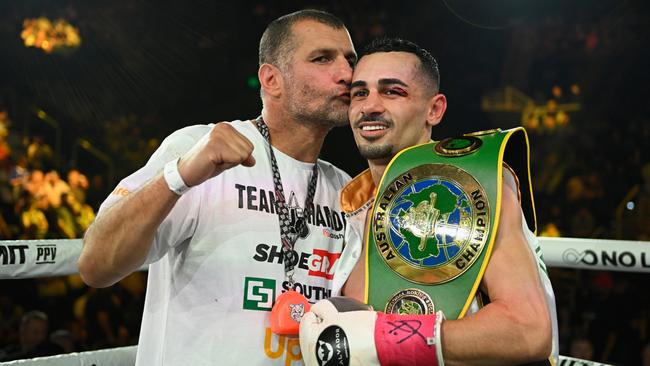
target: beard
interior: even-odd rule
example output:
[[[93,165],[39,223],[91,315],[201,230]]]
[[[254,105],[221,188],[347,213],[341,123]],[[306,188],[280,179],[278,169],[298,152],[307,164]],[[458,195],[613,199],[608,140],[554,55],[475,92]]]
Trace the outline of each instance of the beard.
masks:
[[[386,159],[390,159],[394,154],[394,145],[387,143],[384,144],[366,145],[358,144],[358,149],[362,157],[367,160]],[[362,122],[373,122],[373,121],[385,123],[389,128],[394,126],[393,120],[381,115],[363,115],[356,121],[355,126]]]
[[[368,145],[359,145],[358,148],[360,154],[364,159],[368,160],[387,159],[392,158],[393,154],[393,146],[389,144],[382,145],[378,145],[374,146]]]
[[[291,115],[295,116],[296,120],[310,124],[314,124],[331,128],[334,127],[349,125],[348,113],[349,103],[336,97],[338,95],[331,91],[318,90],[307,84],[298,85],[293,78],[289,78],[289,84],[293,86],[288,90],[288,110]]]

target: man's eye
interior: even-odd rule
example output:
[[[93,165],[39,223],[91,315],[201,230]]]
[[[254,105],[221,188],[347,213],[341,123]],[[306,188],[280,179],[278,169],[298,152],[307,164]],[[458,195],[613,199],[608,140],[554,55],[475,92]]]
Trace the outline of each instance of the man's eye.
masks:
[[[404,91],[396,89],[389,89],[384,92],[388,95],[397,95],[402,96],[407,94]]]
[[[320,56],[313,59],[314,62],[327,62],[331,59],[329,57],[325,56]]]
[[[352,97],[362,97],[367,96],[367,91],[365,90],[357,90],[352,92]]]

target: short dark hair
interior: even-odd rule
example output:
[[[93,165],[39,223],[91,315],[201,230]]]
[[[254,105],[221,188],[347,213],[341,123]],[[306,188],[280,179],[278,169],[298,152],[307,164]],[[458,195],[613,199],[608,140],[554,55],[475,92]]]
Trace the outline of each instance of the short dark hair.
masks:
[[[288,57],[295,45],[292,29],[293,25],[301,21],[310,20],[321,23],[335,29],[340,29],[345,28],[344,22],[337,17],[327,12],[313,9],[305,9],[288,14],[278,18],[271,22],[267,27],[261,38],[259,48],[259,65],[266,63],[272,64],[276,66],[281,66],[286,62]]]
[[[406,52],[415,55],[420,61],[419,69],[427,78],[430,83],[430,87],[437,93],[440,86],[440,77],[438,64],[436,60],[431,54],[430,52],[411,41],[398,38],[379,38],[374,40],[366,46],[362,54],[359,59],[369,54],[384,52]]]
[[[25,326],[28,323],[33,320],[39,320],[43,321],[48,322],[48,317],[44,312],[36,310],[32,310],[32,311],[27,312],[22,316],[21,321],[21,326]]]

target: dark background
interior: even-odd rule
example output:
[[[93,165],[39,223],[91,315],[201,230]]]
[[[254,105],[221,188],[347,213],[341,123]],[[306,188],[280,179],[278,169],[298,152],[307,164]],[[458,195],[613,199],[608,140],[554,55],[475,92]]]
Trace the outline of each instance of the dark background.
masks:
[[[642,1],[476,1],[462,0],[401,2],[389,1],[322,2],[282,1],[269,2],[159,1],[19,1],[1,0],[0,5],[0,82],[4,103],[13,117],[15,131],[28,124],[30,132],[44,127],[26,117],[23,110],[26,105],[38,106],[57,119],[64,128],[62,154],[69,158],[71,152],[66,149],[79,137],[85,137],[102,147],[102,137],[109,122],[128,117],[133,128],[140,129],[142,137],[161,137],[187,124],[255,117],[261,108],[257,89],[248,85],[249,78],[255,78],[257,70],[257,44],[266,24],[277,16],[305,7],[315,7],[331,11],[346,21],[358,51],[375,36],[400,36],[415,41],[431,51],[439,60],[442,77],[442,90],[448,97],[449,107],[443,124],[435,129],[434,137],[440,138],[461,132],[498,127],[512,127],[517,118],[493,118],[481,110],[481,96],[506,85],[514,85],[530,96],[548,95],[552,86],[579,83],[583,91],[584,110],[598,109],[598,113],[613,117],[611,128],[622,128],[630,118],[647,115],[648,6]],[[24,47],[19,36],[23,18],[38,17],[63,18],[79,29],[83,45],[74,51],[46,54],[38,49]],[[354,155],[349,130],[343,129],[332,133],[323,152],[324,157],[354,174],[362,168],[363,162]],[[600,32],[595,49],[587,54],[586,43],[575,34],[579,32]],[[585,138],[590,138],[589,114],[586,110],[584,119],[575,121]]]
[[[471,131],[525,125],[521,111],[490,107],[485,101],[502,101],[505,88],[515,88],[537,107],[576,102],[580,110],[568,112],[569,122],[560,125],[549,115],[542,118],[539,126],[526,124],[531,142],[533,179],[541,235],[650,241],[649,76],[650,5],[643,1],[586,0],[564,1],[511,0],[507,1],[434,0],[430,1],[255,1],[35,0],[0,0],[0,111],[6,111],[9,119],[10,168],[27,155],[30,142],[39,137],[55,151],[45,168],[64,172],[78,167],[92,181],[87,200],[95,210],[117,181],[142,165],[164,137],[185,125],[256,117],[262,109],[256,80],[258,39],[271,19],[307,7],[328,10],[345,20],[358,52],[376,36],[398,36],[410,39],[431,51],[440,63],[442,89],[450,104],[442,124],[433,130],[434,139]],[[641,349],[650,339],[650,304],[647,274],[550,269],[558,300],[562,353],[571,355],[574,341],[585,340],[592,346],[592,359],[623,365],[641,365]],[[52,321],[52,327],[74,331],[78,351],[136,343],[140,312],[143,287],[128,293],[119,285],[102,292],[79,287],[66,293],[64,312],[81,296],[92,297],[90,309],[115,304],[97,312],[109,313],[116,329],[129,328],[120,342],[96,333],[95,343],[84,340],[82,330],[94,319]],[[29,280],[13,287],[8,280],[0,286],[0,316],[7,320],[0,331],[5,346],[15,343],[20,311],[39,307],[51,313],[63,305],[51,305],[37,291],[43,283]],[[48,54],[39,49],[25,47],[20,36],[24,19],[44,16],[51,20],[62,18],[79,29],[81,46]],[[366,164],[357,154],[349,128],[340,128],[329,134],[321,156],[355,176]],[[11,201],[2,207],[5,217],[13,208]]]

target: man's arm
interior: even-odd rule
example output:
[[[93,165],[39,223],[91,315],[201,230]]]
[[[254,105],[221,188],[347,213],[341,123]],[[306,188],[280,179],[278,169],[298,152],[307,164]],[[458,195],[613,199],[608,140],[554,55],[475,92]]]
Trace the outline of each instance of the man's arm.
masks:
[[[536,262],[525,239],[522,227],[522,217],[516,193],[510,185],[504,183],[502,193],[502,203],[499,228],[491,257],[485,272],[482,285],[491,302],[477,312],[462,319],[446,321],[442,323],[442,347],[445,365],[449,366],[470,364],[475,365],[498,365],[515,364],[545,359],[550,355],[552,342],[551,321],[539,276]]]
[[[112,285],[141,266],[144,262],[151,247],[157,229],[172,209],[180,197],[170,190],[162,174],[158,174],[135,192],[131,193],[103,211],[89,228],[84,236],[82,253],[78,261],[79,270],[84,282],[93,287],[104,287]],[[178,169],[182,179],[188,187],[198,185],[228,169],[238,165],[252,166],[255,162],[252,156],[253,146],[251,142],[227,123],[219,123],[186,154],[182,157],[178,164]]]
[[[162,175],[159,174],[135,192],[131,193],[103,211],[90,226],[84,235],[82,252],[78,261],[78,265],[81,276],[85,283],[93,287],[107,287],[117,282],[138,268],[143,264],[152,244],[155,231],[174,206],[180,196],[170,191]]]

